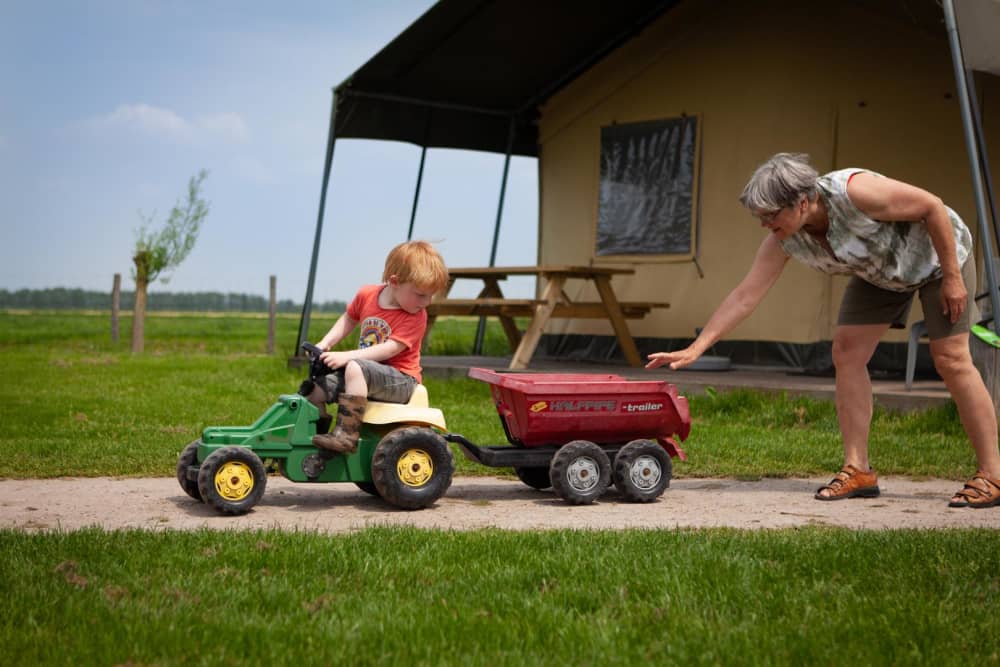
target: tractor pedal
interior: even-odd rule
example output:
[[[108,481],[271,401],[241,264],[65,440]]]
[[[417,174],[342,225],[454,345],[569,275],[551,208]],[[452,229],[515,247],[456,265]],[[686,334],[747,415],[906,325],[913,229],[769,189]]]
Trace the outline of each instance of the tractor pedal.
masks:
[[[306,476],[311,480],[318,479],[325,469],[326,461],[332,457],[325,452],[318,452],[305,456],[302,462],[302,469]]]

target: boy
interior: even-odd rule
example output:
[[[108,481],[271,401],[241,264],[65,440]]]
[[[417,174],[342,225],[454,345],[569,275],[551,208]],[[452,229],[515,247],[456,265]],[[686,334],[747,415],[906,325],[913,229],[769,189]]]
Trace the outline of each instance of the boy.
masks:
[[[320,424],[331,422],[324,404],[337,402],[339,408],[332,433],[318,433],[312,441],[327,459],[334,453],[354,453],[357,449],[360,427],[368,399],[406,404],[417,384],[421,382],[420,347],[427,323],[426,307],[435,293],[444,288],[448,280],[447,270],[440,254],[427,241],[409,241],[393,247],[386,259],[382,284],[363,286],[342,315],[316,346],[325,351],[320,358],[333,371],[302,392],[320,411]],[[359,348],[347,351],[329,351],[359,325]]]

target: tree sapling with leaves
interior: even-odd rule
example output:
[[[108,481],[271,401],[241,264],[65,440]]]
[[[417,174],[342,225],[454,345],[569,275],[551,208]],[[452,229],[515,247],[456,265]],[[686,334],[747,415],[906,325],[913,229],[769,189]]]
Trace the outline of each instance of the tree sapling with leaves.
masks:
[[[148,285],[159,277],[161,273],[177,267],[194,247],[201,223],[209,211],[208,203],[200,195],[201,185],[209,173],[203,169],[189,181],[186,202],[179,201],[173,208],[163,228],[158,231],[150,230],[155,213],[146,218],[140,211],[145,224],[138,230],[133,260],[133,277],[136,286],[131,339],[131,353],[141,353],[144,348],[144,322]],[[161,277],[164,283],[168,282],[167,277]]]

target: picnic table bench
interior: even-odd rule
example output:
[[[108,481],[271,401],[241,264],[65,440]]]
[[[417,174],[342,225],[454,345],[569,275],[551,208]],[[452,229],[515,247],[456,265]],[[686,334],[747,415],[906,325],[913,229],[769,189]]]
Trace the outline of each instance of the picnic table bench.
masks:
[[[556,265],[552,266],[479,267],[449,269],[448,287],[428,307],[428,331],[438,316],[466,316],[497,317],[514,352],[510,365],[511,369],[527,369],[546,324],[552,318],[581,319],[607,319],[611,324],[627,361],[632,366],[644,365],[627,326],[626,319],[642,319],[655,308],[669,308],[669,303],[648,301],[619,301],[611,284],[611,276],[633,274],[635,270],[627,268]],[[540,299],[505,298],[499,283],[512,275],[536,275],[543,281]],[[564,286],[571,279],[593,281],[601,301],[575,301],[566,294]],[[455,282],[460,279],[482,280],[484,286],[476,298],[452,298],[448,296]],[[531,318],[523,335],[514,321],[515,317]]]

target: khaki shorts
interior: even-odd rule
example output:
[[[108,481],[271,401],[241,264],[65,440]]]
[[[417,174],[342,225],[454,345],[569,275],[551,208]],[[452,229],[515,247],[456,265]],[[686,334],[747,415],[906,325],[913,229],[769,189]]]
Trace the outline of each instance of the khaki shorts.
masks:
[[[397,403],[407,403],[418,383],[415,378],[405,374],[392,366],[369,360],[360,359],[355,361],[361,369],[368,388],[368,394],[367,398],[378,401]],[[317,385],[324,389],[327,403],[336,403],[345,387],[344,368],[340,368],[317,380]]]
[[[879,288],[857,277],[852,277],[848,284],[842,301],[838,318],[838,325],[889,324],[891,328],[905,329],[914,294],[919,293],[929,338],[935,340],[970,331],[970,323],[978,321],[978,309],[975,303],[976,268],[974,260],[970,257],[962,268],[962,277],[968,293],[967,308],[954,324],[943,314],[940,299],[941,279],[934,280],[912,291],[898,292]]]

